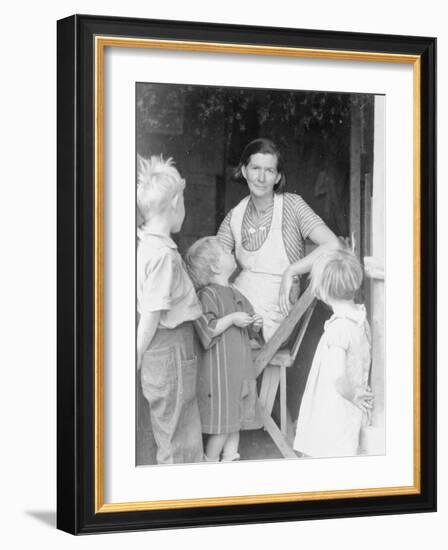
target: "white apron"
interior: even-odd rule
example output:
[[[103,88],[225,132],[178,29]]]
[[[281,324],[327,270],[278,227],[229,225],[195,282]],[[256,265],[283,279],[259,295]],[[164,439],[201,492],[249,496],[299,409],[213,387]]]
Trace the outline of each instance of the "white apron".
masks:
[[[283,195],[274,194],[274,203],[271,224],[268,235],[262,246],[257,251],[246,251],[242,245],[242,222],[250,197],[246,197],[233,209],[230,223],[235,242],[235,253],[242,270],[234,282],[235,287],[251,302],[256,313],[263,317],[263,334],[265,341],[271,338],[285,317],[281,312],[279,306],[279,293],[282,276],[284,272],[290,265],[284,245],[282,233]]]

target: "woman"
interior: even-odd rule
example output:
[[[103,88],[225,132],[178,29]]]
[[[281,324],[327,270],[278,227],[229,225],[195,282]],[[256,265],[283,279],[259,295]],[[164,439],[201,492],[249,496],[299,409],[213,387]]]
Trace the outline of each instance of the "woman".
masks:
[[[263,317],[263,334],[266,341],[270,338],[286,316],[291,306],[290,293],[295,277],[310,271],[316,257],[325,249],[339,248],[339,240],[298,194],[284,192],[286,181],[280,151],[272,141],[265,139],[256,139],[248,144],[245,148],[235,175],[243,183],[247,183],[250,194],[228,213],[220,227],[217,235],[224,246],[234,251],[242,270],[234,282],[235,286],[248,298],[257,313]],[[308,256],[304,256],[304,241],[308,237],[318,246]]]

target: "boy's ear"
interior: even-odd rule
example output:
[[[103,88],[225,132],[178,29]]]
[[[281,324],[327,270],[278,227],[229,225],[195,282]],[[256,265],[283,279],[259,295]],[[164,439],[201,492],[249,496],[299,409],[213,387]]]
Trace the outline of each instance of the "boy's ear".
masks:
[[[177,206],[180,199],[180,193],[176,193],[174,197],[172,198],[171,203],[172,208],[175,210],[177,209]]]

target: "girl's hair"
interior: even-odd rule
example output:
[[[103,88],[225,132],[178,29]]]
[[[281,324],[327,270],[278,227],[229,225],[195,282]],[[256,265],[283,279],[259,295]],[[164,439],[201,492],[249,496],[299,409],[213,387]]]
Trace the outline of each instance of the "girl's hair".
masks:
[[[185,255],[185,265],[196,289],[203,287],[210,283],[214,274],[212,267],[218,263],[220,255],[222,251],[222,247],[218,238],[213,236],[208,236],[200,239],[193,244],[187,251]]]
[[[315,260],[311,272],[311,291],[314,296],[328,304],[328,299],[347,300],[353,299],[357,290],[360,288],[363,277],[363,271],[360,263],[354,254],[346,248],[324,252]]]
[[[241,183],[247,184],[241,169],[249,164],[251,156],[259,153],[262,154],[269,154],[274,155],[277,159],[277,170],[281,177],[278,183],[274,187],[274,192],[280,194],[285,191],[286,183],[286,177],[283,166],[283,161],[281,153],[279,149],[273,141],[265,138],[258,138],[247,144],[243,151],[238,165],[234,172],[234,178]]]
[[[174,162],[172,158],[164,160],[162,156],[152,156],[148,159],[138,155],[137,162],[137,205],[145,221],[149,218],[152,213],[158,213],[163,211],[174,197],[185,188],[185,180],[182,179],[178,171],[174,166]]]

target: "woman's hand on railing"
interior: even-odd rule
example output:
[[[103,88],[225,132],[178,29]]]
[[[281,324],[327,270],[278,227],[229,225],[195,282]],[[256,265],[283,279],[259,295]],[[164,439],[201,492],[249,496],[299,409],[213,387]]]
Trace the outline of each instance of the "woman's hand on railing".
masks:
[[[294,281],[294,276],[288,267],[285,271],[282,277],[279,294],[279,304],[281,312],[286,316],[288,314],[291,307],[290,296],[291,289]]]

